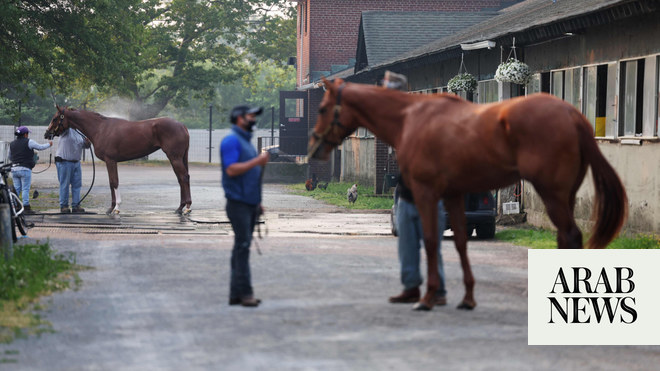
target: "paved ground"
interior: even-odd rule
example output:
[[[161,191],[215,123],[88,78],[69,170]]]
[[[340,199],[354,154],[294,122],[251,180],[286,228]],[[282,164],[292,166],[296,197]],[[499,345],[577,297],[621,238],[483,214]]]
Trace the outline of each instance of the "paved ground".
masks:
[[[171,214],[179,194],[172,174],[165,168],[122,167],[120,175],[124,211],[120,220],[89,214],[85,229],[75,217],[46,216],[30,233],[29,242],[48,238],[57,251],[75,251],[78,263],[94,268],[81,273],[82,288],[45,297],[43,317],[52,323],[55,333],[20,339],[8,345],[0,345],[0,357],[15,363],[0,363],[0,369],[17,370],[384,370],[450,369],[454,370],[657,369],[660,353],[659,347],[571,347],[527,346],[527,249],[490,241],[470,243],[470,255],[477,280],[476,295],[479,304],[474,312],[454,310],[463,293],[458,257],[449,238],[444,249],[450,304],[427,313],[412,312],[410,305],[390,305],[386,297],[399,291],[396,240],[389,235],[388,214],[347,212],[303,197],[286,194],[281,186],[266,186],[265,197],[269,235],[259,242],[263,255],[252,253],[253,282],[257,296],[265,300],[258,309],[227,306],[229,261],[232,238],[221,211],[224,203],[216,169],[197,167],[192,170],[194,202],[193,220],[181,221]],[[93,194],[102,199],[107,177],[100,176]],[[45,188],[56,185],[43,174],[35,181]],[[111,233],[97,234],[101,223],[115,228]],[[142,226],[145,233],[130,233],[129,225]]]

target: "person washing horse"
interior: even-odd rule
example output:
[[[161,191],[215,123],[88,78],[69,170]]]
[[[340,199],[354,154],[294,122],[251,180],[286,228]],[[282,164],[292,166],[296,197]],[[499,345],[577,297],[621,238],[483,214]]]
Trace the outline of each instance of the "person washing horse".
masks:
[[[396,191],[398,195],[396,210],[396,218],[398,234],[398,251],[401,273],[401,280],[404,290],[398,295],[389,298],[389,303],[417,303],[421,297],[419,287],[423,281],[420,271],[420,250],[423,237],[420,215],[414,203],[413,195],[410,189],[406,187],[400,176]],[[441,249],[442,237],[438,241],[438,269],[440,285],[435,297],[435,305],[446,305],[446,298],[445,279]],[[407,78],[403,75],[394,73],[387,70],[382,85],[387,88],[405,91],[407,86]],[[438,230],[442,236],[445,226],[445,213],[443,203],[441,199],[438,204]]]
[[[222,140],[220,150],[222,174],[222,184],[226,199],[226,212],[235,235],[231,259],[231,267],[229,305],[241,305],[247,307],[257,307],[262,300],[254,298],[249,261],[250,246],[258,214],[263,212],[261,204],[261,174],[270,157],[267,151],[259,155],[250,141],[252,137],[252,132],[256,122],[256,116],[262,113],[262,107],[250,107],[246,105],[234,106],[230,114],[230,119],[232,124],[231,133]]]
[[[59,184],[59,201],[61,213],[82,213],[86,211],[80,205],[80,194],[82,186],[82,173],[80,161],[82,155],[83,149],[90,148],[91,142],[74,129],[68,128],[61,134],[55,159]],[[72,209],[69,208],[69,193],[71,193]]]
[[[21,126],[15,129],[16,139],[10,143],[9,158],[11,162],[15,164],[11,171],[14,186],[16,190],[17,194],[21,196],[25,214],[35,214],[29,203],[29,193],[31,185],[32,170],[36,164],[36,160],[34,150],[41,151],[50,148],[53,143],[51,139],[46,144],[40,144],[29,138],[30,130],[25,126]]]

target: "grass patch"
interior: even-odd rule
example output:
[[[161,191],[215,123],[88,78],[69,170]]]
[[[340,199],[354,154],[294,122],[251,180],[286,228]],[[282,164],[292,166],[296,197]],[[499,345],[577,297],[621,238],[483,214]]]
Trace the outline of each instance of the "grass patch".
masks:
[[[515,245],[524,246],[536,249],[548,249],[557,247],[556,238],[556,232],[542,229],[532,228],[525,228],[523,229],[507,229],[496,232],[495,238],[500,241],[511,243]],[[615,239],[608,245],[607,249],[660,249],[660,236],[643,234],[639,234],[632,237],[621,236]],[[588,236],[584,236],[584,241],[588,240]]]
[[[0,342],[5,343],[11,342],[15,337],[52,331],[50,325],[35,312],[43,309],[38,300],[39,296],[49,295],[53,292],[67,289],[73,282],[77,289],[81,282],[77,272],[84,268],[75,264],[75,257],[71,254],[56,254],[50,247],[48,243],[38,244],[15,245],[12,259],[7,260],[0,256]]]
[[[390,195],[374,195],[374,187],[369,187],[358,184],[358,198],[354,204],[349,203],[347,199],[347,191],[354,183],[333,182],[328,184],[327,189],[323,189],[317,188],[312,191],[307,191],[304,184],[299,184],[289,185],[288,188],[292,193],[313,198],[336,206],[345,207],[349,209],[376,210],[390,210],[393,204],[393,197]]]

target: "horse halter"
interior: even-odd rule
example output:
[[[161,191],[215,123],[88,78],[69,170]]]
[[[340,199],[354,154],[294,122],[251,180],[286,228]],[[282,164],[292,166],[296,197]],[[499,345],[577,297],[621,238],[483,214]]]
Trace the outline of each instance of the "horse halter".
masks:
[[[321,134],[317,134],[314,130],[311,135],[318,141],[314,146],[309,152],[312,153],[316,152],[321,143],[329,144],[335,147],[339,146],[341,144],[341,140],[338,142],[328,140],[326,136],[330,131],[337,127],[344,129],[348,129],[339,121],[339,117],[341,112],[341,95],[344,88],[347,85],[345,84],[340,85],[338,89],[335,105],[333,109],[334,113],[332,122]]]
[[[59,116],[59,121],[57,125],[53,131],[51,132],[51,136],[57,135],[61,134],[64,130],[64,126],[63,124],[65,117],[64,113],[62,111]],[[45,133],[48,134],[48,131]],[[52,139],[52,136],[51,138],[48,139]],[[59,134],[56,133],[60,132],[59,133]]]

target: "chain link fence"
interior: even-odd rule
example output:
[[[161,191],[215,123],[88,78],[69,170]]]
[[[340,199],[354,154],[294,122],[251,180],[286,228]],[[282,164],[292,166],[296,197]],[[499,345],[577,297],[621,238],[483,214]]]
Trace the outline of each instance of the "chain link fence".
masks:
[[[221,140],[231,132],[230,128],[224,129],[215,129],[209,134],[209,129],[189,129],[190,140],[189,155],[188,162],[220,163],[219,154],[219,148]],[[9,143],[15,139],[14,133],[15,127],[13,126],[2,125],[0,128],[0,161],[6,161]],[[45,143],[44,135],[46,130],[46,126],[29,126],[31,132],[29,137],[39,143]],[[39,158],[38,163],[48,163],[50,154],[55,155],[59,141],[59,137],[55,137],[53,141],[53,148],[38,152]],[[252,139],[252,144],[258,149],[260,137],[271,139],[271,129],[257,129],[254,133]],[[167,160],[167,157],[161,149],[148,156],[148,160]],[[89,151],[84,151],[85,160],[90,161],[89,156]],[[211,145],[209,149],[209,142]]]

